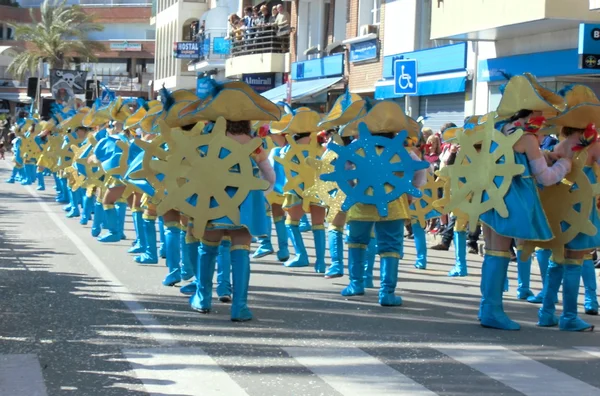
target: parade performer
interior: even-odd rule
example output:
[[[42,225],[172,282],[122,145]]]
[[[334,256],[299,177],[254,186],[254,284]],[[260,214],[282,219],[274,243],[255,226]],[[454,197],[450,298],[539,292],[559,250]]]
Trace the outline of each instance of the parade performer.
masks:
[[[285,212],[283,208],[284,198],[284,185],[286,181],[284,168],[283,165],[274,159],[281,156],[281,151],[286,144],[285,136],[277,134],[270,134],[270,129],[268,124],[258,127],[258,136],[263,138],[263,149],[267,152],[270,163],[274,170],[276,176],[276,180],[272,191],[267,197],[270,209],[268,216],[270,222],[274,223],[277,237],[278,245],[277,257],[280,262],[285,262],[289,259],[288,236],[285,221]],[[258,238],[259,246],[252,256],[255,259],[262,258],[275,252],[271,240],[272,226],[268,223],[267,230],[267,235]]]
[[[23,138],[24,129],[28,128],[28,125],[33,121],[28,121],[24,119],[20,119],[17,123],[13,128],[14,134],[15,132],[15,137],[11,143],[12,147],[13,155],[13,161],[14,163],[12,173],[10,177],[6,182],[12,184],[19,180],[24,180],[25,177],[24,172],[24,163],[22,155],[21,149]]]
[[[510,258],[509,250],[512,239],[531,241],[547,241],[553,239],[553,235],[541,203],[536,183],[547,186],[558,183],[570,170],[570,159],[560,159],[552,167],[548,166],[534,133],[542,127],[539,116],[544,112],[556,114],[566,106],[562,97],[540,86],[532,75],[512,77],[506,86],[497,111],[498,120],[493,112],[482,118],[483,123],[456,136],[460,147],[455,163],[440,170],[441,174],[450,178],[450,199],[446,206],[446,211],[461,210],[468,215],[470,225],[481,219],[486,246],[486,251],[482,268],[480,317],[482,326],[507,330],[519,330],[520,326],[509,318],[503,310],[502,296]]]
[[[577,302],[583,265],[587,255],[600,246],[600,220],[597,207],[597,196],[600,192],[597,177],[593,169],[600,161],[600,147],[596,125],[600,125],[600,101],[590,88],[580,85],[569,87],[563,91],[568,108],[558,116],[547,120],[547,124],[562,127],[561,135],[564,139],[555,146],[550,158],[562,161],[566,158],[573,158],[573,171],[566,177],[574,186],[563,188],[569,191],[569,200],[554,191],[547,191],[548,195],[553,194],[551,206],[545,205],[546,210],[566,213],[555,233],[558,237],[575,234],[565,245],[561,239],[561,246],[552,246],[552,254],[547,272],[547,289],[538,317],[540,326],[559,326],[560,330],[571,331],[593,330],[593,326],[579,318],[577,312]],[[559,320],[555,315],[555,302],[554,297],[562,283],[563,291],[563,311]],[[558,191],[564,184],[553,188]],[[585,275],[591,274],[588,269]],[[572,208],[576,200],[576,208]]]
[[[379,294],[379,303],[383,306],[398,306],[402,304],[402,298],[395,295],[398,276],[399,261],[403,254],[403,233],[405,220],[409,219],[408,194],[419,198],[421,194],[417,188],[425,183],[427,163],[419,160],[415,154],[404,147],[404,142],[408,136],[417,137],[419,132],[418,124],[405,115],[401,108],[393,101],[381,101],[374,104],[367,100],[365,104],[366,114],[351,122],[342,128],[342,135],[358,135],[357,139],[345,147],[334,143],[329,143],[328,148],[338,155],[333,172],[321,175],[321,179],[327,181],[336,181],[338,186],[347,196],[341,208],[347,211],[349,232],[348,239],[350,284],[342,292],[343,296],[363,295],[366,248],[371,238],[371,233],[374,227],[377,240],[377,248],[381,261],[381,282]]]
[[[315,170],[305,163],[307,159],[320,159],[324,151],[319,141],[317,134],[321,129],[318,125],[321,119],[319,114],[307,108],[293,109],[285,104],[286,113],[281,120],[272,122],[270,126],[272,134],[284,134],[288,145],[281,150],[279,157],[274,157],[275,161],[283,165],[286,178],[286,182],[283,188],[284,192],[284,198],[283,209],[287,212],[286,227],[295,249],[295,256],[284,263],[285,267],[304,267],[309,265],[309,261],[302,235],[299,226],[300,221],[305,214],[310,212],[311,216],[316,258],[314,268],[316,273],[325,273],[326,266],[325,261],[326,242],[324,225],[325,217],[325,207],[319,202],[303,195],[305,190],[313,186]]]
[[[161,132],[169,146],[169,156],[153,158],[150,162],[148,171],[155,169],[163,175],[166,194],[158,206],[159,210],[177,207],[183,213],[193,219],[194,235],[201,238],[198,268],[198,288],[190,301],[192,309],[206,314],[212,309],[212,284],[216,260],[221,241],[226,234],[232,239],[231,254],[232,295],[231,320],[236,321],[245,321],[253,318],[247,305],[250,265],[249,247],[252,235],[265,235],[267,222],[264,207],[265,200],[263,190],[271,188],[275,181],[274,172],[261,146],[261,139],[252,139],[250,120],[271,121],[280,119],[281,111],[275,104],[260,96],[247,85],[240,82],[232,82],[221,85],[216,83],[210,95],[183,109],[179,114],[179,119],[188,120],[186,126],[199,121],[211,121],[206,129],[201,122],[186,135],[180,130],[168,128],[163,121],[159,121]],[[192,164],[195,169],[203,169],[203,172],[191,172]],[[267,181],[258,178],[259,171]]]

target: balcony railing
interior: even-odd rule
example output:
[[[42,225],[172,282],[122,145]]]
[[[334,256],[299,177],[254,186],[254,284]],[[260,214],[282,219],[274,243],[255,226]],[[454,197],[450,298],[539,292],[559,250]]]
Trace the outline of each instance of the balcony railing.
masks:
[[[111,7],[115,6],[130,7],[146,7],[152,6],[152,0],[67,0],[67,5],[78,5],[86,7]],[[26,8],[33,7],[40,7],[44,0],[19,0],[20,6]]]
[[[255,26],[250,28],[237,30],[232,33],[231,50],[231,57],[234,57],[253,54],[268,53],[285,53],[289,52],[290,44],[290,36],[291,30],[288,26],[280,27],[273,25],[263,25],[261,26]]]

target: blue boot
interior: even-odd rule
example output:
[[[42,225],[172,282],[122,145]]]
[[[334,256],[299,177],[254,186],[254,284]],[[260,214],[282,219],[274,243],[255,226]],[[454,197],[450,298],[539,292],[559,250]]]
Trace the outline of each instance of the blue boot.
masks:
[[[97,238],[99,242],[106,243],[110,243],[117,242],[121,240],[120,235],[118,228],[118,216],[117,211],[114,205],[104,205],[104,224],[107,232]]]
[[[307,232],[311,230],[311,225],[308,219],[308,218],[307,214],[304,214],[299,223],[299,228],[301,233]]]
[[[364,279],[366,251],[366,246],[357,244],[356,245],[350,244],[348,246],[348,269],[350,281],[349,285],[341,292],[341,296],[347,296],[364,295]]]
[[[548,266],[544,286],[545,292],[542,305],[538,312],[538,326],[546,327],[550,327],[558,325],[559,321],[555,314],[556,310],[555,306],[556,302],[553,296],[557,295],[557,294],[562,282],[564,274],[564,265],[555,263],[551,258]]]
[[[290,256],[288,246],[288,234],[287,229],[285,223],[285,219],[282,215],[282,217],[277,217],[273,219],[277,236],[278,245],[278,249],[277,255],[278,261],[283,262],[287,261]]]
[[[506,253],[487,250],[484,259],[482,267],[481,284],[482,301],[481,304],[481,326],[505,330],[520,330],[520,325],[509,318],[504,311],[502,299],[503,295],[503,285],[511,257],[506,257]]]
[[[123,202],[118,202],[114,205],[117,211],[118,219],[118,233],[120,236],[121,240],[125,240],[126,236],[124,232],[125,223],[127,210],[127,203]]]
[[[290,259],[284,263],[284,266],[289,267],[304,267],[309,266],[308,256],[306,250],[301,233],[299,227],[298,223],[293,222],[289,222],[286,225],[289,236],[290,234],[295,251],[295,257]]]
[[[198,287],[196,292],[190,299],[191,308],[202,313],[209,313],[212,306],[212,297],[213,279],[215,268],[216,259],[218,254],[219,243],[207,242],[203,241],[200,245],[199,252],[198,268],[197,271]]]
[[[180,264],[181,258],[180,254],[181,250],[181,237],[180,239],[181,230],[179,227],[179,223],[176,222],[172,223],[167,223],[165,233],[166,251],[167,257],[166,259],[169,272],[168,274],[162,283],[165,286],[173,286],[181,281],[181,275]]]
[[[152,216],[143,215],[143,226],[145,234],[146,242],[146,248],[144,252],[140,256],[136,256],[134,259],[137,263],[147,265],[158,264],[157,246],[156,229],[156,217]]]
[[[52,175],[54,179],[55,184],[54,186],[54,190],[58,192],[60,191],[60,183],[59,178],[56,172],[53,172]]]
[[[104,212],[103,203],[96,201],[94,205],[94,212],[92,225],[91,232],[92,237],[98,237],[102,231],[102,227],[104,223]]]
[[[86,193],[83,198],[83,213],[80,220],[80,224],[83,225],[87,225],[88,222],[92,215],[91,213],[92,213],[94,205],[94,198],[92,197],[88,197]]]
[[[417,260],[414,266],[417,269],[421,269],[425,270],[427,266],[427,252],[426,235],[424,230],[418,222],[412,223],[412,229],[416,251]]]
[[[191,253],[193,253],[190,249],[190,245],[187,241],[188,238],[186,229],[180,232],[180,238],[181,260],[180,264],[181,278],[182,280],[186,281],[194,277],[194,267],[195,263],[191,260]],[[192,245],[192,249],[195,248],[196,250],[196,258],[197,256],[197,245]],[[193,238],[189,241],[193,243]]]
[[[563,311],[559,321],[559,328],[563,331],[584,331],[588,330],[593,331],[594,327],[578,317],[577,310],[577,301],[579,293],[579,289],[581,280],[582,264],[581,259],[578,264],[565,264],[563,280]]]
[[[186,239],[186,247],[188,251],[190,266],[191,264],[193,274],[196,278],[195,280],[187,285],[181,287],[180,290],[181,293],[187,295],[191,295],[195,294],[197,290],[198,280],[198,276],[197,272],[199,263],[199,251],[200,245],[199,241],[192,236],[188,235]]]
[[[377,252],[377,242],[376,237],[372,236],[366,251],[365,260],[364,288],[374,288],[373,276],[374,266],[376,256]]]
[[[143,226],[143,210],[140,208],[132,208],[132,215],[134,227],[136,234],[136,240],[134,244],[127,252],[130,253],[143,253],[146,248],[146,237]]]
[[[69,193],[71,201],[70,205],[70,209],[65,217],[70,218],[75,218],[80,216],[80,211],[78,201],[78,192],[73,190],[69,189]]]
[[[42,172],[37,172],[36,177],[37,175],[38,186],[36,189],[36,190],[41,191],[45,191],[45,184],[44,173]]]
[[[35,165],[27,164],[25,165],[24,166],[24,178],[21,182],[21,185],[30,185],[34,182],[35,178],[35,169],[34,170],[32,174],[32,166],[35,168]]]
[[[267,235],[263,236],[258,239],[259,246],[252,256],[253,259],[259,259],[274,253],[274,250],[271,242],[272,224],[271,216],[267,216],[268,222],[268,228],[267,226],[268,231]]]
[[[542,303],[544,296],[546,288],[546,275],[551,254],[551,250],[545,249],[537,249],[535,255],[536,253],[536,261],[538,262],[542,283],[542,290],[535,296],[531,296],[527,298],[527,302],[539,304]]]
[[[67,188],[68,204],[63,207],[63,210],[66,212],[70,212],[75,206],[74,201],[75,203],[73,192],[70,187],[69,189],[67,186]]]
[[[595,272],[594,263],[592,259],[587,257],[583,262],[581,276],[583,280],[585,294],[584,307],[585,313],[589,315],[598,315],[598,306],[596,273]]]
[[[6,183],[13,184],[15,183],[15,180],[17,176],[18,172],[18,168],[14,167],[13,167],[11,175],[6,181]]]
[[[233,285],[233,292],[231,310],[231,321],[238,322],[248,321],[252,319],[252,314],[248,307],[247,303],[250,275],[250,261],[249,252],[244,246],[232,246],[231,251],[231,270]]]
[[[524,260],[521,259],[522,249],[519,245],[517,248],[517,261],[518,279],[517,298],[523,300],[527,299],[534,296],[533,292],[530,289],[531,267],[531,255]]]
[[[161,215],[158,219],[159,237],[160,238],[159,253],[158,253],[160,258],[166,258],[165,234],[164,221]]]
[[[231,284],[231,241],[228,239],[223,239],[219,246],[219,254],[217,258],[217,286],[216,290],[218,298],[222,302],[230,302],[232,293]]]
[[[326,241],[325,230],[323,225],[313,225],[313,234],[315,246],[315,251],[316,259],[314,269],[316,273],[325,273],[326,268],[325,257],[326,245]]]
[[[381,259],[381,282],[379,294],[379,304],[382,306],[402,306],[402,298],[395,295],[395,290],[397,285],[398,275],[399,258],[383,253]]]
[[[57,197],[56,202],[61,203],[69,203],[69,193],[68,183],[66,178],[59,178],[61,194]]]
[[[28,164],[27,167],[27,172],[28,176],[29,184],[33,184],[36,182],[37,176],[36,178],[37,169],[37,165],[35,164]]]
[[[448,276],[453,277],[464,277],[468,275],[467,265],[466,258],[466,241],[467,235],[466,231],[455,231],[454,235],[455,261],[455,265],[452,270],[449,271]]]
[[[343,242],[344,235],[343,231],[336,227],[331,227],[328,232],[328,241],[331,260],[331,264],[325,273],[325,278],[330,279],[342,277],[344,273],[343,252],[344,247]]]

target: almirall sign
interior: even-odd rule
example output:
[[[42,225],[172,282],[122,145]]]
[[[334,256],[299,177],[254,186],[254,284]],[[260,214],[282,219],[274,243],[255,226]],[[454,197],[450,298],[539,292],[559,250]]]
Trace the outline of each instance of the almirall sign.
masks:
[[[274,88],[275,77],[274,73],[268,73],[266,74],[244,74],[242,78],[244,82],[252,87],[255,91],[260,92],[264,92]]]

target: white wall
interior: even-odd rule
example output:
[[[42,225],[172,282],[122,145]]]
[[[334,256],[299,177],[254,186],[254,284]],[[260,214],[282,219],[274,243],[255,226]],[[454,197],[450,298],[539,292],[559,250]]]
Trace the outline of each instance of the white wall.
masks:
[[[496,42],[496,51],[498,57],[504,57],[514,55],[525,54],[539,52],[552,51],[576,48],[578,47],[578,29],[570,29],[561,31],[549,32],[525,37],[520,37],[504,40],[500,40]]]
[[[325,33],[324,26],[324,0],[303,0],[299,2],[298,23],[297,33],[298,41],[297,60],[299,61],[308,59],[304,54],[304,51],[314,46],[319,45],[324,42],[324,37]]]
[[[415,40],[417,0],[388,0],[385,4],[384,42],[383,54],[385,56],[414,51],[415,49]]]
[[[148,35],[155,30],[155,27],[145,23],[116,23],[114,24],[103,24],[104,30],[100,32],[90,32],[88,35],[88,39],[101,41],[106,40],[142,40],[150,38]]]
[[[334,9],[334,27],[333,32],[334,36],[333,41],[342,41],[346,39],[346,28],[347,12],[348,0],[335,0]]]

